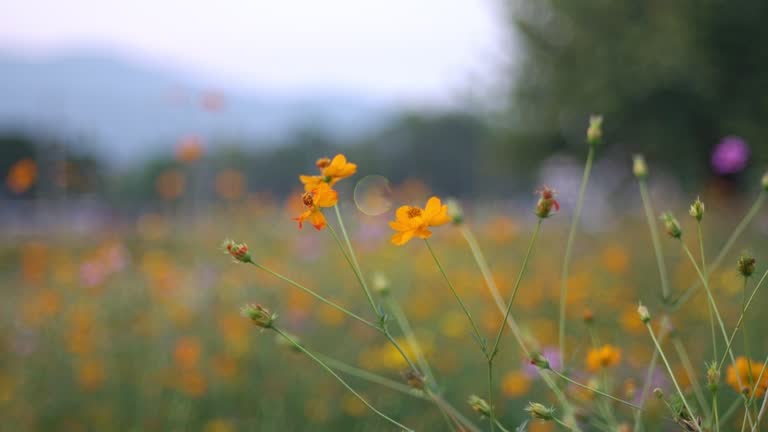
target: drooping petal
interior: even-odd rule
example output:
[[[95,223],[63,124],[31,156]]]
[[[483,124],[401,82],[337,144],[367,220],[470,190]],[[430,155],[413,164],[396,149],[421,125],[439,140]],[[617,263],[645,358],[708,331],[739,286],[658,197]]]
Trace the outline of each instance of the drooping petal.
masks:
[[[391,221],[390,220],[389,225],[393,230],[398,231],[406,231],[410,229],[411,229],[411,227],[399,221]]]
[[[392,243],[399,246],[404,244],[408,242],[414,235],[414,231],[408,230],[409,231],[398,232],[394,234],[391,238]]]
[[[326,218],[320,210],[315,210],[311,212],[310,221],[314,228],[318,230],[322,230],[326,225]]]
[[[431,237],[432,233],[432,232],[425,227],[422,227],[414,231],[414,235],[422,239],[427,239]]]
[[[335,205],[338,201],[338,195],[337,191],[333,190],[327,183],[321,183],[317,188],[313,190],[313,195],[316,206],[323,207],[331,207]]]
[[[298,222],[298,225],[299,229],[303,229],[303,223],[306,219],[310,217],[312,212],[311,210],[306,210],[297,217],[292,219]]]

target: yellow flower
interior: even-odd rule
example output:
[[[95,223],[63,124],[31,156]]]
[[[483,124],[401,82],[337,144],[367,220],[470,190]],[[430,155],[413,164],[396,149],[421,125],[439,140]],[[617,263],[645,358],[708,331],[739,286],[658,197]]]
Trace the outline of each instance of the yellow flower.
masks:
[[[406,243],[414,236],[424,239],[430,238],[432,232],[427,228],[435,226],[439,226],[450,222],[451,220],[447,213],[447,206],[442,204],[440,199],[436,197],[431,197],[428,201],[424,210],[418,207],[406,206],[401,206],[396,212],[396,220],[389,223],[390,227],[397,232],[391,238],[392,243],[396,245],[402,245]]]
[[[607,344],[600,347],[591,349],[588,353],[586,360],[587,366],[590,371],[595,371],[604,368],[615,366],[621,361],[621,350],[613,345]]]
[[[321,208],[334,206],[338,200],[338,193],[330,187],[327,183],[322,183],[310,191],[303,194],[302,200],[306,210],[293,220],[297,220],[300,230],[303,226],[303,222],[308,219],[313,226],[318,230],[323,229],[326,225],[326,220],[322,212]]]
[[[732,387],[736,392],[742,392],[742,388],[739,387],[739,379],[742,386],[746,388],[746,394],[749,396],[751,392],[750,383],[755,384],[759,378],[762,367],[761,362],[753,361],[748,361],[746,357],[741,356],[736,358],[736,370],[733,365],[727,367],[726,378],[726,383]],[[762,396],[768,388],[768,374],[764,374],[762,381],[756,385],[755,396],[757,398]],[[738,378],[736,371],[738,369]]]
[[[346,158],[343,154],[338,154],[332,160],[328,158],[322,158],[317,160],[316,164],[321,174],[316,176],[300,175],[299,178],[304,187],[306,192],[310,192],[321,184],[326,183],[332,186],[340,180],[355,174],[357,170],[357,165],[353,163],[348,162]]]

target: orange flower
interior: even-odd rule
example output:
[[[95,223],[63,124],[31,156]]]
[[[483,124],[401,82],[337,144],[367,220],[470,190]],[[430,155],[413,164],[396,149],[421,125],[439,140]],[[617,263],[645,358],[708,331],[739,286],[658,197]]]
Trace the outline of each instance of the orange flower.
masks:
[[[326,225],[326,220],[322,212],[321,208],[335,206],[338,200],[338,193],[330,187],[328,183],[321,183],[309,192],[305,192],[302,196],[302,200],[305,207],[305,212],[293,219],[297,221],[301,230],[304,220],[309,219],[311,224],[318,230],[323,229]]]
[[[621,361],[621,350],[613,345],[607,344],[600,347],[591,349],[588,353],[586,360],[587,366],[590,371],[595,371],[604,368],[615,366]]]
[[[7,177],[6,182],[10,190],[16,194],[20,194],[25,192],[33,186],[37,179],[38,172],[37,165],[33,159],[22,159],[11,166]]]
[[[357,169],[357,165],[353,163],[348,162],[346,158],[343,154],[338,154],[332,160],[328,158],[321,158],[317,160],[316,165],[320,171],[320,175],[314,176],[300,175],[299,179],[305,187],[305,192],[310,192],[321,184],[326,183],[332,186],[340,180],[355,174]]]
[[[759,378],[762,367],[762,363],[754,360],[748,361],[746,357],[741,356],[736,358],[736,370],[733,365],[727,367],[726,376],[726,383],[732,387],[736,391],[741,393],[743,389],[739,387],[739,380],[746,389],[747,397],[751,392],[750,383],[755,384]],[[762,381],[756,385],[755,396],[757,398],[762,396],[768,388],[768,374],[764,374]],[[736,371],[738,369],[738,378]]]
[[[401,206],[396,212],[396,220],[389,223],[390,227],[397,232],[391,237],[391,242],[396,245],[402,245],[408,242],[412,237],[416,236],[423,239],[429,238],[433,233],[427,228],[445,224],[450,222],[451,220],[447,213],[447,206],[442,204],[440,199],[436,197],[431,197],[428,201],[424,210],[418,207],[406,206]]]

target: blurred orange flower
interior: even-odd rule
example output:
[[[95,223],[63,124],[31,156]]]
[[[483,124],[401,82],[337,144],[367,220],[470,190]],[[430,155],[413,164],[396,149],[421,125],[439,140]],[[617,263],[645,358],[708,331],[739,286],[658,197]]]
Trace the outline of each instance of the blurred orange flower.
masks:
[[[30,189],[35,183],[37,179],[38,171],[36,163],[34,160],[27,158],[18,161],[10,167],[6,181],[8,186],[11,191],[17,194],[23,193]]]
[[[332,186],[340,180],[351,176],[355,174],[357,169],[357,165],[353,163],[348,162],[346,158],[343,154],[338,154],[332,160],[328,158],[321,158],[317,160],[316,164],[321,174],[317,176],[300,175],[299,178],[304,187],[306,192],[310,192],[321,184],[326,183]]]
[[[193,337],[183,337],[177,341],[174,351],[174,359],[177,365],[178,366],[184,369],[192,369],[197,366],[201,355],[202,348],[199,340]]]
[[[200,138],[194,135],[189,135],[181,138],[176,149],[176,158],[181,162],[190,163],[199,160],[203,154],[203,150]]]
[[[236,200],[242,197],[246,190],[246,178],[241,172],[235,169],[226,169],[217,174],[215,181],[215,187],[217,195],[225,200],[232,201]]]
[[[293,220],[297,220],[300,230],[303,226],[303,222],[308,218],[311,224],[318,230],[323,229],[326,225],[326,220],[322,212],[321,208],[335,206],[338,200],[338,193],[330,187],[327,183],[322,183],[310,192],[305,192],[302,196],[302,200],[305,207],[305,211]]]
[[[424,210],[418,207],[408,206],[401,206],[396,212],[396,220],[389,223],[390,227],[397,232],[391,237],[391,242],[396,245],[402,245],[408,242],[412,237],[416,236],[423,239],[429,238],[433,233],[427,229],[430,227],[444,225],[452,220],[447,213],[447,206],[442,204],[441,200],[436,197],[431,197],[428,201]]]
[[[604,368],[615,366],[621,361],[621,350],[613,345],[607,344],[598,348],[594,348],[589,351],[587,355],[586,362],[587,366],[590,371],[595,371]]]
[[[184,175],[181,171],[174,169],[169,169],[158,176],[156,180],[156,189],[159,196],[163,199],[169,201],[175,200],[182,196],[185,190],[186,184],[186,179]]]
[[[754,386],[757,382],[754,398],[758,398],[762,396],[768,388],[768,374],[764,374],[761,382],[757,383],[762,367],[762,363],[754,360],[749,361],[746,357],[741,356],[736,359],[736,369],[732,364],[727,368],[726,375],[726,383],[732,387],[736,391],[741,393],[743,389],[739,387],[739,379],[743,387],[747,387],[746,394],[749,396],[751,392],[750,383]]]

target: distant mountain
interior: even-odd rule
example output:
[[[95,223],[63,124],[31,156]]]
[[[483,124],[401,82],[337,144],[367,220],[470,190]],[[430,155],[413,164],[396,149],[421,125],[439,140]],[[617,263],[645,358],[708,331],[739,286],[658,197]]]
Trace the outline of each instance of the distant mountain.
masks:
[[[299,95],[267,91],[260,92],[228,88],[224,85],[211,86],[194,75],[102,55],[78,55],[29,59],[0,53],[0,129],[12,127],[63,135],[79,142],[109,162],[130,163],[146,157],[151,153],[171,148],[179,137],[192,134],[210,140],[232,139],[257,147],[277,143],[286,133],[300,127],[316,127],[342,137],[351,137],[381,125],[394,111],[394,107],[385,103],[341,93],[328,92]]]

